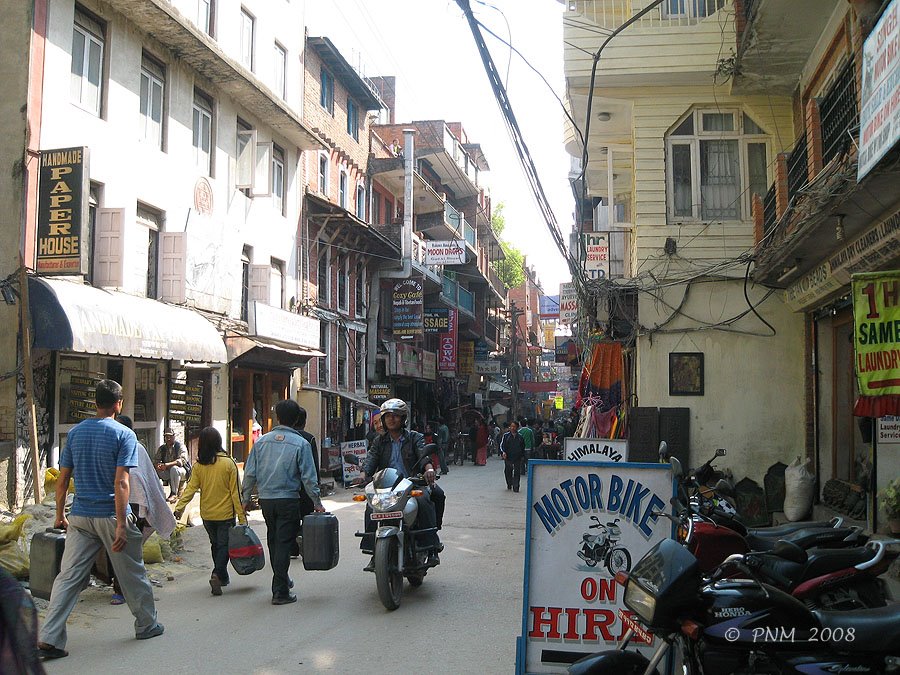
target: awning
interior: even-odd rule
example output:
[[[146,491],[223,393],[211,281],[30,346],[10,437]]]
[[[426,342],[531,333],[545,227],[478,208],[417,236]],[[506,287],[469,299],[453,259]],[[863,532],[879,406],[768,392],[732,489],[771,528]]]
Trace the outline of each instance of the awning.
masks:
[[[227,350],[227,362],[246,367],[289,369],[303,367],[312,357],[325,357],[324,353],[316,349],[290,348],[260,339],[256,337],[236,336],[225,338],[225,346]]]
[[[216,327],[201,315],[189,309],[178,307],[154,300],[102,289],[72,281],[42,277],[29,277],[30,306],[35,347],[56,350],[127,357],[219,363],[227,362],[225,346]]]

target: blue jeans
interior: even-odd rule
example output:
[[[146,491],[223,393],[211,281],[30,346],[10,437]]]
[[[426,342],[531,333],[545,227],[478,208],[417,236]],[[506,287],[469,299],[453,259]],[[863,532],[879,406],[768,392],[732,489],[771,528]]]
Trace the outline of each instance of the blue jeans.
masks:
[[[209,537],[211,546],[211,553],[214,567],[213,572],[218,578],[222,584],[227,584],[229,580],[228,561],[229,563],[228,544],[230,529],[235,525],[235,518],[221,521],[204,520],[203,523]]]

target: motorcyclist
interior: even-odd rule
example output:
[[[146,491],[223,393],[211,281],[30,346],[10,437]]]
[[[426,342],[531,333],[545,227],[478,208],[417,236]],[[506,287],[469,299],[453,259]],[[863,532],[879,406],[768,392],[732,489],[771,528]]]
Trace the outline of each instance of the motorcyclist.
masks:
[[[368,452],[361,468],[360,482],[381,469],[392,467],[406,477],[415,475],[421,470],[430,487],[430,493],[416,498],[418,503],[418,513],[414,529],[441,528],[445,499],[444,491],[435,483],[435,471],[425,447],[424,436],[419,432],[407,430],[405,426],[409,411],[405,401],[394,398],[384,402],[380,408],[381,418],[385,431],[377,436],[369,443]],[[423,535],[426,544],[430,543],[433,547],[428,558],[428,565],[439,564],[438,552],[443,549],[436,532]],[[361,548],[365,553],[374,551],[374,534],[368,534],[361,540]],[[374,533],[377,527],[370,517],[371,511],[367,504],[365,516],[365,533]],[[374,571],[374,556],[365,570]]]

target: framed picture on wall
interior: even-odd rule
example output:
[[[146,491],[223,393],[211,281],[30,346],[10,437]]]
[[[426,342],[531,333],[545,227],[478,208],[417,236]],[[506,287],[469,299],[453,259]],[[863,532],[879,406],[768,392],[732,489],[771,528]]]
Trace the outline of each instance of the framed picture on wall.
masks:
[[[699,352],[694,353],[682,352],[671,352],[669,356],[669,396],[704,396],[704,354]]]

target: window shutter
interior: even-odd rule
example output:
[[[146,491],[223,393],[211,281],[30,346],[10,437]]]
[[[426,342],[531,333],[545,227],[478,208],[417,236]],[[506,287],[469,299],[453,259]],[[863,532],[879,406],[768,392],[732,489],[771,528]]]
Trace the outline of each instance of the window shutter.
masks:
[[[239,129],[237,132],[237,151],[236,164],[235,189],[249,189],[253,187],[253,182],[255,163],[256,144],[257,134],[256,130],[249,130]]]
[[[248,300],[262,303],[269,304],[270,294],[269,290],[271,270],[270,265],[251,265],[249,267],[249,287]]]
[[[274,148],[272,142],[256,143],[256,160],[253,192],[253,196],[258,197],[269,197],[272,193],[272,160]]]
[[[160,299],[169,303],[183,304],[186,300],[186,254],[187,234],[180,232],[161,232],[160,237]]]
[[[100,287],[110,287],[121,288],[124,284],[123,274],[124,270],[123,260],[124,256],[124,209],[99,208],[97,212],[95,234],[94,258],[92,262],[94,285]]]

